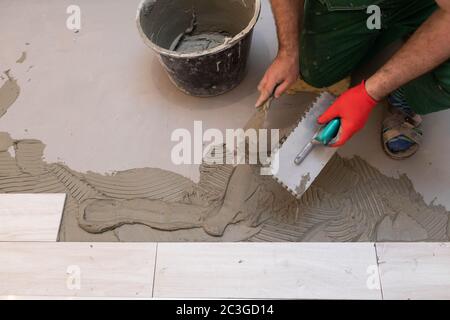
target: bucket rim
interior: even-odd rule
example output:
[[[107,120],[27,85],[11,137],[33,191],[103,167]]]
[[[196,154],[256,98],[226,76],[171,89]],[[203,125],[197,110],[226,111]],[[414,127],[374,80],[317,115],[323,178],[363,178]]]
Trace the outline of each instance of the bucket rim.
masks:
[[[255,11],[253,16],[246,28],[245,28],[240,32],[236,35],[229,41],[211,49],[206,50],[197,52],[187,53],[181,53],[163,48],[157,45],[151,41],[144,32],[142,28],[140,19],[143,5],[150,0],[141,0],[137,10],[136,21],[137,27],[142,39],[146,45],[158,53],[164,55],[176,58],[195,58],[220,52],[225,50],[231,47],[240,41],[251,32],[254,28],[259,18],[261,11],[261,0],[255,0]]]

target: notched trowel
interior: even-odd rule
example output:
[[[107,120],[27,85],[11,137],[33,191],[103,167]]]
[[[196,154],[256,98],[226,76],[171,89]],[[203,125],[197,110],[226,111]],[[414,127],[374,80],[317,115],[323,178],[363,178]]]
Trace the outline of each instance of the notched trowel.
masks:
[[[296,197],[300,198],[309,187],[338,149],[327,146],[329,143],[335,139],[339,131],[341,123],[340,119],[335,119],[326,125],[322,126],[318,124],[317,120],[332,104],[337,97],[327,92],[321,94],[306,113],[302,119],[283,144],[273,153],[270,167],[271,173],[275,179]]]

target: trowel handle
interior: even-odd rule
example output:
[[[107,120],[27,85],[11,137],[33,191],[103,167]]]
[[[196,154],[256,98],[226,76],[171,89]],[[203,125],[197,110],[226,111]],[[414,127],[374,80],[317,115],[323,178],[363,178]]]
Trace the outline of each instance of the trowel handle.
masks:
[[[341,123],[341,119],[337,118],[328,123],[327,126],[326,124],[314,139],[324,145],[328,145],[337,135],[340,129]]]

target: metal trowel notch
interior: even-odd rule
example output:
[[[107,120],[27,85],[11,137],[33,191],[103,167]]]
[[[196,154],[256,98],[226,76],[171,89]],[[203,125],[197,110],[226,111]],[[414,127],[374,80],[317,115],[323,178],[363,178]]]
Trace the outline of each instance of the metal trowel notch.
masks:
[[[338,149],[322,145],[312,148],[307,156],[299,164],[294,161],[302,150],[313,140],[321,128],[317,121],[318,117],[322,115],[332,104],[336,100],[336,96],[326,92],[321,94],[306,113],[298,125],[292,132],[280,148],[273,153],[270,170],[275,180],[276,180],[297,198],[300,198],[303,194],[310,186]]]

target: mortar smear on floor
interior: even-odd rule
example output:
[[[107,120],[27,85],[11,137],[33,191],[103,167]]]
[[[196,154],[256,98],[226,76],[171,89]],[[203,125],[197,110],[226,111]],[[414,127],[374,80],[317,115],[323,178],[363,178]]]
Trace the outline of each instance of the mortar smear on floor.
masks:
[[[15,62],[20,64],[22,63],[26,60],[27,56],[27,52],[25,51],[23,51],[21,55],[17,61]]]
[[[10,75],[10,70],[5,70],[4,75],[6,76],[6,80],[0,88],[0,118],[6,113],[8,109],[17,99],[20,93],[20,88],[15,78]]]
[[[405,175],[395,178],[387,177],[358,157],[348,160],[336,155],[300,200],[294,198],[270,177],[260,176],[258,167],[245,165],[238,166],[209,164],[207,160],[200,168],[200,180],[197,184],[177,174],[159,169],[145,168],[118,172],[112,175],[103,175],[91,172],[84,174],[72,170],[63,164],[47,163],[43,160],[44,144],[37,140],[14,140],[6,133],[0,133],[0,193],[68,193],[59,238],[63,241],[301,241],[448,241],[448,212],[441,206],[427,205]],[[222,145],[214,150],[214,159],[220,151],[225,156]]]

